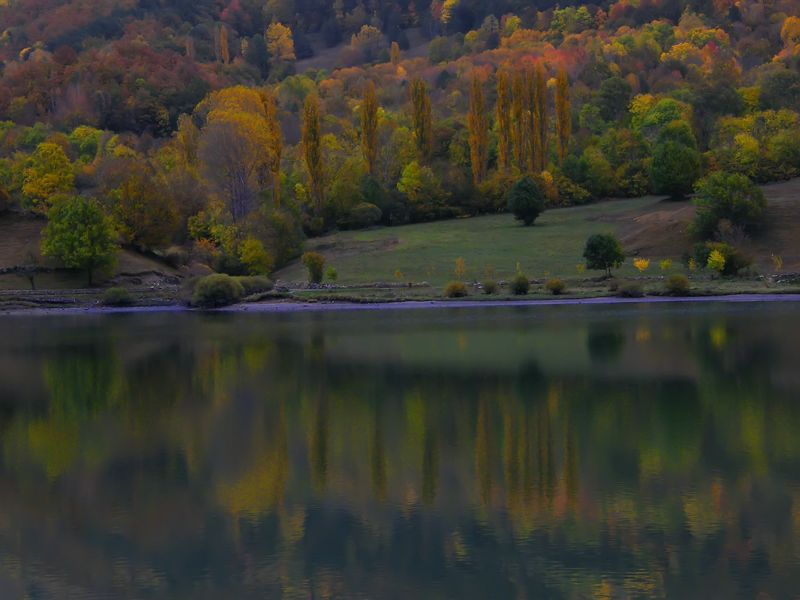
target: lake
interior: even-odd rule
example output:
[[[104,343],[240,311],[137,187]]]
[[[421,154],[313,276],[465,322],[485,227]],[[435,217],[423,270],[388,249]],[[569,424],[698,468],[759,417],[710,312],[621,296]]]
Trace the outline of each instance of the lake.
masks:
[[[709,305],[645,305],[232,314],[177,313],[0,317],[0,598],[598,598],[791,598],[800,588],[800,305],[791,303]]]

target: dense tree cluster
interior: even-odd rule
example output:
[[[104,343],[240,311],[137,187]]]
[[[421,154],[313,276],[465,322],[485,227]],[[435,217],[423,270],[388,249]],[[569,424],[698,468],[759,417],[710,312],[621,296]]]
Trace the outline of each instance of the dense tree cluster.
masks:
[[[760,183],[800,175],[800,1],[738,3],[656,0],[642,4],[625,0],[563,7],[505,1],[450,0],[412,3],[311,0],[147,3],[20,0],[0,7],[0,59],[0,180],[4,205],[45,215],[65,198],[89,197],[114,221],[122,243],[160,252],[175,244],[189,248],[193,257],[232,274],[249,274],[254,264],[277,267],[301,253],[302,238],[332,229],[385,225],[507,210],[510,190],[520,180],[533,182],[546,207],[579,203],[604,197],[659,193],[682,199],[703,175],[724,170]]]

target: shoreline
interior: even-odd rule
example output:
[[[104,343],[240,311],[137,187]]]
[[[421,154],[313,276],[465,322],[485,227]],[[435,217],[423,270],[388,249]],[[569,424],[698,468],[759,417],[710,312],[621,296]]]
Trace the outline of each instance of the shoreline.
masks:
[[[676,297],[666,296],[648,296],[640,298],[625,298],[610,296],[583,298],[563,298],[519,300],[415,300],[388,302],[320,302],[280,301],[239,304],[212,310],[203,310],[177,304],[135,307],[106,307],[100,306],[31,308],[0,310],[0,317],[27,316],[63,316],[157,313],[239,314],[243,313],[280,314],[306,312],[367,311],[457,309],[568,306],[593,306],[650,304],[765,303],[779,302],[783,303],[800,302],[800,293],[751,294]]]

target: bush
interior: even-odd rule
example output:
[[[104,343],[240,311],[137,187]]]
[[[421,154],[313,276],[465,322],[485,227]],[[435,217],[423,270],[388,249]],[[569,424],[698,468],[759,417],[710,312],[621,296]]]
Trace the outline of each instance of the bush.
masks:
[[[641,298],[645,295],[642,287],[640,284],[633,282],[629,282],[620,286],[617,293],[620,297],[627,298]]]
[[[712,263],[719,261],[719,273],[725,276],[734,276],[751,265],[751,260],[737,249],[729,244],[721,242],[708,242],[696,244],[694,250],[694,259],[696,264],[702,267],[709,267],[709,258],[714,254],[714,259]],[[723,260],[719,260],[720,254]],[[715,268],[713,265],[709,268]]]
[[[482,283],[483,292],[487,295],[492,295],[496,294],[498,290],[498,286],[496,282],[492,280],[488,280]]]
[[[518,273],[510,282],[510,289],[513,295],[525,295],[529,293],[530,287],[530,282],[527,276],[522,273]]]
[[[448,298],[459,298],[466,297],[468,294],[466,285],[462,282],[458,281],[454,281],[447,284],[444,291],[444,296]]]
[[[186,249],[179,246],[171,246],[165,250],[163,256],[164,260],[173,268],[178,268],[187,265],[189,262],[189,254]]]
[[[238,249],[238,258],[248,275],[255,276],[261,276],[270,274],[274,267],[274,259],[266,249],[261,241],[251,237],[247,237],[240,245]]]
[[[366,202],[362,202],[353,207],[346,216],[339,220],[339,226],[344,229],[361,229],[373,226],[380,222],[383,216],[383,212],[379,207],[374,204]]]
[[[323,278],[323,273],[325,262],[325,257],[317,252],[307,252],[302,255],[301,261],[306,268],[308,275],[308,281],[311,283],[320,283]]]
[[[532,225],[545,208],[546,199],[544,194],[540,187],[533,178],[526,176],[516,182],[508,194],[508,205],[509,209],[514,215],[516,219],[522,221],[525,226]]]
[[[192,298],[192,305],[202,308],[217,308],[233,304],[239,301],[243,296],[245,292],[243,285],[233,277],[225,274],[214,274],[201,278],[196,284]]]
[[[134,305],[134,299],[128,290],[122,287],[112,287],[104,291],[102,298],[102,303],[104,306],[115,307],[124,307]]]
[[[552,278],[547,281],[545,285],[546,289],[554,295],[561,295],[566,289],[566,284],[561,280],[557,278]]]
[[[608,288],[609,292],[615,293],[619,290],[620,286],[620,282],[617,278],[613,278],[608,280]]]
[[[669,277],[665,283],[665,287],[668,293],[675,296],[684,296],[689,293],[691,288],[689,280],[685,275],[679,274],[674,274]]]
[[[705,239],[714,235],[723,220],[729,221],[732,225],[748,233],[755,231],[763,222],[766,206],[766,200],[762,191],[744,175],[736,173],[715,172],[700,180],[696,187],[696,216],[692,226],[692,232]]]
[[[241,284],[245,296],[267,292],[272,290],[274,286],[273,282],[269,278],[262,276],[246,276],[234,278]]]
[[[587,263],[587,268],[594,270],[605,270],[608,277],[610,277],[612,268],[619,268],[623,263],[625,258],[621,244],[615,236],[610,234],[595,234],[588,238],[583,255]]]
[[[328,280],[332,282],[336,282],[338,279],[338,271],[332,266],[331,266],[327,269],[326,274],[326,276]]]

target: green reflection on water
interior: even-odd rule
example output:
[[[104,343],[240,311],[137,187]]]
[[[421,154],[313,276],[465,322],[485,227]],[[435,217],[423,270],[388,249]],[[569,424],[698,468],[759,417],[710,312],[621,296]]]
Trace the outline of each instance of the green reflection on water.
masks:
[[[37,598],[66,596],[205,598],[234,597],[588,597],[785,597],[800,588],[800,373],[797,369],[800,311],[788,304],[691,307],[559,308],[276,315],[136,315],[3,319],[0,343],[0,586]]]

